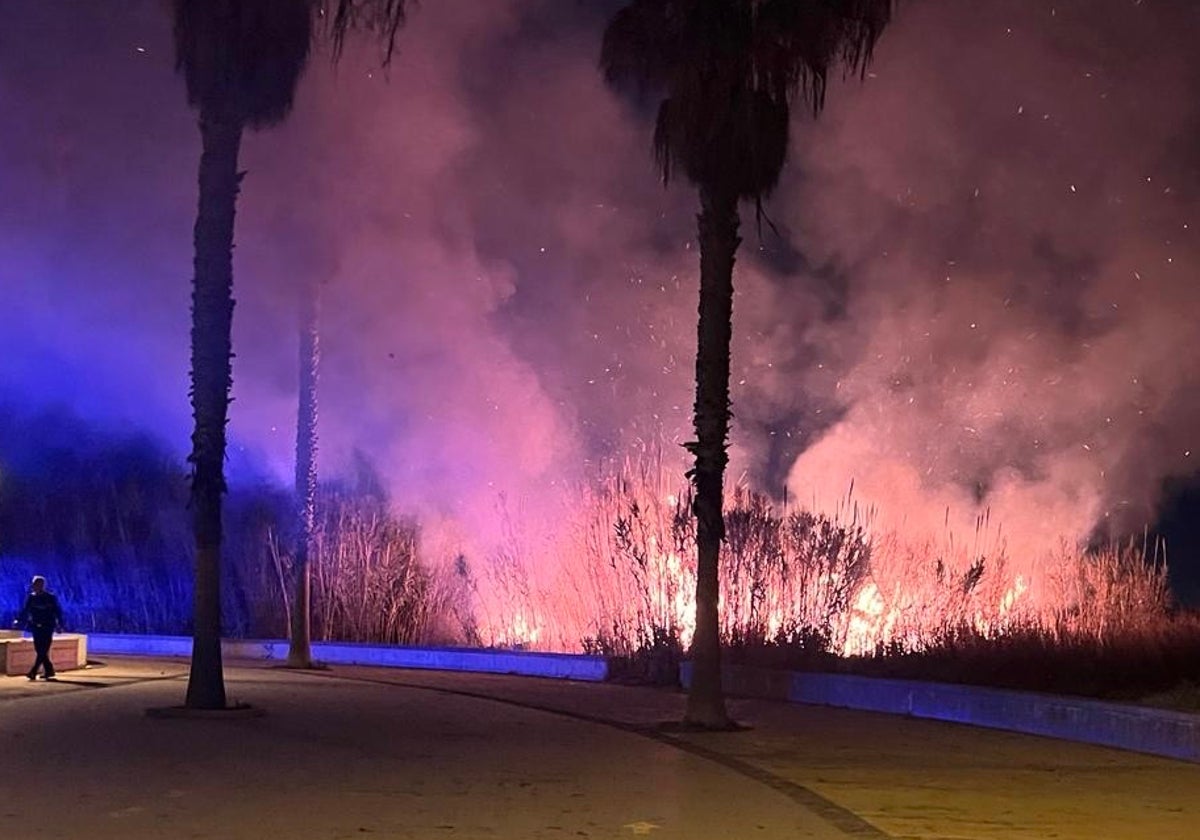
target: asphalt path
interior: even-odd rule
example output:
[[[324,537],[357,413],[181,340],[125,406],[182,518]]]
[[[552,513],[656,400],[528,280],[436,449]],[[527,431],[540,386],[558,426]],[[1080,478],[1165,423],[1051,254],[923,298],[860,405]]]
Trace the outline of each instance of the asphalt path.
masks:
[[[139,838],[620,838],[968,838],[1064,838],[1089,840],[1200,838],[1200,766],[1046,739],[883,715],[752,701],[733,702],[734,713],[750,727],[738,733],[686,733],[671,724],[682,715],[682,695],[663,690],[496,676],[360,668],[298,673],[246,662],[226,667],[229,694],[267,712],[263,717],[234,720],[150,718],[144,710],[179,704],[185,688],[186,662],[112,658],[102,667],[64,673],[56,684],[0,677],[0,760],[12,782],[0,788],[0,838]]]

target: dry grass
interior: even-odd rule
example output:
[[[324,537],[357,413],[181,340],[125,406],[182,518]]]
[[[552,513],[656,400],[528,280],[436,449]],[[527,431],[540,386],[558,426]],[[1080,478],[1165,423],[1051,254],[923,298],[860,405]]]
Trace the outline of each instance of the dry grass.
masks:
[[[428,641],[434,633],[439,618],[447,609],[448,592],[419,560],[417,523],[394,516],[383,500],[350,494],[342,490],[326,489],[319,494],[311,567],[313,639],[408,644]],[[273,533],[270,540],[272,558],[278,570],[281,590],[291,592],[281,584],[293,573],[285,543]]]
[[[1138,545],[1110,546],[1090,551],[1062,545],[1019,573],[1010,562],[998,529],[983,515],[965,541],[948,532],[939,542],[915,545],[872,529],[872,516],[847,497],[833,518],[775,505],[762,496],[737,488],[727,500],[727,541],[721,558],[723,631],[731,659],[762,664],[966,682],[1103,696],[1134,695],[1170,688],[1183,679],[1200,679],[1200,620],[1172,612],[1165,568]],[[579,513],[553,548],[553,564],[511,547],[504,557],[505,572],[489,581],[492,602],[509,605],[482,618],[480,636],[485,642],[598,652],[624,658],[628,674],[658,680],[671,670],[690,641],[695,573],[694,536],[687,492],[668,480],[658,458],[632,460],[580,493]],[[555,573],[536,579],[528,569],[551,567]],[[523,616],[520,626],[510,623],[512,614]]]

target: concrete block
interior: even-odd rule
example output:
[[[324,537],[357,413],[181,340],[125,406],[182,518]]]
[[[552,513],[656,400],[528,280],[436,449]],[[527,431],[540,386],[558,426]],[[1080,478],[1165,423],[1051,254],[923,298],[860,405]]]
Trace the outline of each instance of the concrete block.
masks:
[[[36,657],[32,639],[24,636],[18,632],[6,632],[0,639],[0,673],[8,675],[24,675],[31,670]],[[56,671],[66,671],[85,667],[87,660],[87,636],[80,634],[64,634],[55,634],[50,651],[50,658]]]

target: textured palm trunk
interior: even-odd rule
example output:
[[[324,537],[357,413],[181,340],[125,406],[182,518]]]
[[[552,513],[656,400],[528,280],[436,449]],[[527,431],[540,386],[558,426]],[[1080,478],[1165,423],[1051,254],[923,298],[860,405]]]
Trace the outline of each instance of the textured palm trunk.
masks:
[[[696,441],[688,445],[696,460],[691,476],[695,485],[693,509],[696,518],[698,551],[696,601],[696,627],[692,645],[693,675],[685,717],[686,723],[707,728],[727,728],[732,725],[726,710],[721,682],[721,656],[719,614],[719,554],[724,535],[723,508],[723,481],[727,458],[727,438],[730,418],[729,383],[733,285],[732,274],[738,239],[737,195],[717,193],[707,188],[700,188],[701,212],[698,217],[701,264],[699,315],[694,418]]]
[[[289,667],[313,668],[311,652],[311,610],[310,606],[311,576],[309,562],[313,544],[317,479],[315,460],[317,448],[317,391],[319,367],[319,289],[314,284],[304,291],[301,306],[299,353],[299,393],[295,465],[295,489],[297,512],[293,602],[290,623]]]
[[[192,308],[191,396],[193,411],[191,506],[196,547],[195,567],[193,649],[185,706],[198,709],[220,709],[226,706],[221,654],[221,618],[220,595],[222,524],[222,500],[225,489],[224,464],[229,396],[231,386],[232,268],[233,229],[240,178],[237,168],[242,124],[201,113],[202,153],[199,170],[199,205],[194,231],[194,274]]]

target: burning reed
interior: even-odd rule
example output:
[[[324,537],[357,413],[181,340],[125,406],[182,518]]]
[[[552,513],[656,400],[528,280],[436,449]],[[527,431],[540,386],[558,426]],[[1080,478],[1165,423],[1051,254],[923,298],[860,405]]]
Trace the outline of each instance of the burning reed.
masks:
[[[982,514],[965,541],[948,530],[942,541],[914,544],[875,527],[873,512],[856,505],[851,491],[830,517],[774,502],[744,488],[736,488],[726,501],[727,540],[721,558],[723,635],[733,649],[785,647],[841,656],[910,653],[931,649],[966,634],[986,641],[1031,631],[1062,639],[1094,639],[1097,643],[1167,622],[1170,606],[1165,565],[1134,544],[1089,550],[1063,545],[1041,557],[1010,561],[1001,529]],[[489,580],[491,609],[481,617],[480,638],[486,644],[525,645],[564,650],[594,650],[626,656],[643,650],[680,651],[691,642],[696,564],[689,492],[678,487],[657,456],[629,461],[580,493],[575,515],[549,547],[511,545],[504,556],[505,573]]]

